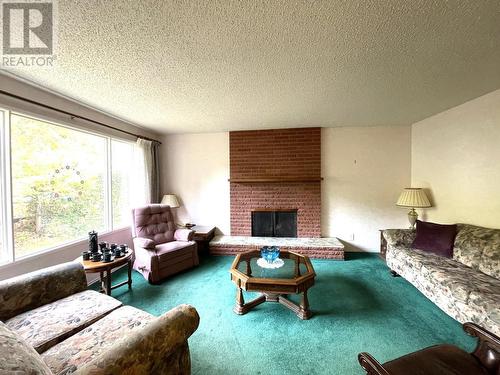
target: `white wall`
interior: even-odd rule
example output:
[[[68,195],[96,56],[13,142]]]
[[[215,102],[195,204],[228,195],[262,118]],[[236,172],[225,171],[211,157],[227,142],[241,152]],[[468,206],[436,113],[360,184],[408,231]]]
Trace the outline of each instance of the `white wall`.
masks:
[[[500,89],[412,125],[412,185],[428,188],[435,207],[426,210],[428,220],[444,223],[454,223],[458,222],[474,224],[489,227],[500,228]]]
[[[391,227],[407,227],[406,210],[397,208],[395,203],[402,188],[410,184],[410,127],[382,127],[352,128],[327,128],[322,130],[322,174],[324,178],[322,189],[322,231],[324,236],[336,236],[348,242],[348,249],[379,251],[379,229]],[[179,221],[192,221],[198,224],[215,225],[225,234],[230,234],[229,163],[229,133],[168,135],[163,140],[163,191],[178,194],[184,203],[178,210]],[[354,232],[354,241],[349,239]]]
[[[229,133],[220,133],[170,135],[163,138],[162,155],[162,189],[164,193],[175,193],[181,200],[181,207],[176,210],[179,223],[191,222],[201,225],[214,225],[227,235],[230,231],[230,218],[229,167]]]
[[[408,226],[406,210],[396,207],[395,203],[402,189],[410,184],[410,159],[411,127],[378,127],[361,127],[327,128],[322,129],[322,175],[324,179],[322,187],[322,235],[337,237],[345,242],[347,250],[379,251],[380,229],[391,228],[403,228]]]

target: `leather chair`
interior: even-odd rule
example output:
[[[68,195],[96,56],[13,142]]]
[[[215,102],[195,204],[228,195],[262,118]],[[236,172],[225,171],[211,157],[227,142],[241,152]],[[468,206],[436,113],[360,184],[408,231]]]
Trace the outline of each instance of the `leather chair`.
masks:
[[[151,283],[156,283],[169,276],[198,265],[199,261],[196,242],[192,240],[194,232],[188,229],[177,229],[169,205],[152,204],[132,209],[132,232],[135,254],[134,269],[139,272]]]
[[[439,345],[430,347],[401,357],[385,363],[381,364],[369,354],[365,352],[359,354],[358,359],[360,364],[369,375],[438,375],[456,374],[473,375],[477,374],[484,375],[500,375],[500,338],[481,327],[473,323],[463,323],[463,330],[470,335],[478,338],[478,344],[473,352],[469,353],[453,345]]]

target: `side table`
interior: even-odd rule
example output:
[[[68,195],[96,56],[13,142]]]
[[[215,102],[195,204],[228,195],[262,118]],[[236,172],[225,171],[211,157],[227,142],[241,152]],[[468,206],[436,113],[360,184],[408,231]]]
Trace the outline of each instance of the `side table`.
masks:
[[[209,243],[213,238],[215,234],[216,227],[212,226],[199,226],[197,225],[189,229],[195,231],[194,235],[193,240],[196,241],[198,248],[198,252],[201,253],[208,254],[209,250]]]
[[[114,259],[112,262],[94,262],[90,260],[83,260],[81,256],[77,259],[83,266],[86,273],[100,273],[101,290],[100,291],[110,295],[112,290],[127,284],[130,290],[132,286],[132,279],[131,274],[134,256],[133,250],[129,249],[129,252],[123,257]],[[115,285],[111,285],[111,271],[116,268],[121,266],[127,263],[128,269],[128,279],[125,281]]]

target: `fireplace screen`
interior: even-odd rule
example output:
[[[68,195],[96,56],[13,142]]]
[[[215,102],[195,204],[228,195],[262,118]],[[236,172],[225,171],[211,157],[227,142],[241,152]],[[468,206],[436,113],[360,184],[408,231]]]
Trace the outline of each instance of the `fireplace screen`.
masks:
[[[297,210],[289,210],[285,211],[252,211],[252,236],[267,237],[297,237]]]

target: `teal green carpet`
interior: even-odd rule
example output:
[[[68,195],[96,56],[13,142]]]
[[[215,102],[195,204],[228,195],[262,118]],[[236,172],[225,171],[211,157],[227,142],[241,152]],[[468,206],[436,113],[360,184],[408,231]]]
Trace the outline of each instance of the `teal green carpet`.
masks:
[[[160,285],[150,286],[137,272],[133,274],[133,289],[129,292],[126,287],[114,290],[113,295],[124,303],[143,309],[154,315],[159,315],[179,304],[187,303],[196,307],[201,318],[200,325],[189,341],[192,361],[192,373],[201,375],[222,374],[364,374],[357,361],[357,353],[367,351],[383,362],[424,347],[447,342],[471,351],[475,342],[462,331],[460,324],[445,314],[404,279],[391,277],[385,264],[374,254],[349,253],[347,261],[312,260],[317,274],[315,286],[309,291],[309,301],[314,314],[310,320],[302,321],[289,310],[276,303],[264,303],[243,316],[232,313],[235,296],[235,289],[228,272],[233,257],[205,257],[199,267],[168,279]],[[119,271],[114,282],[125,278],[125,272]]]

